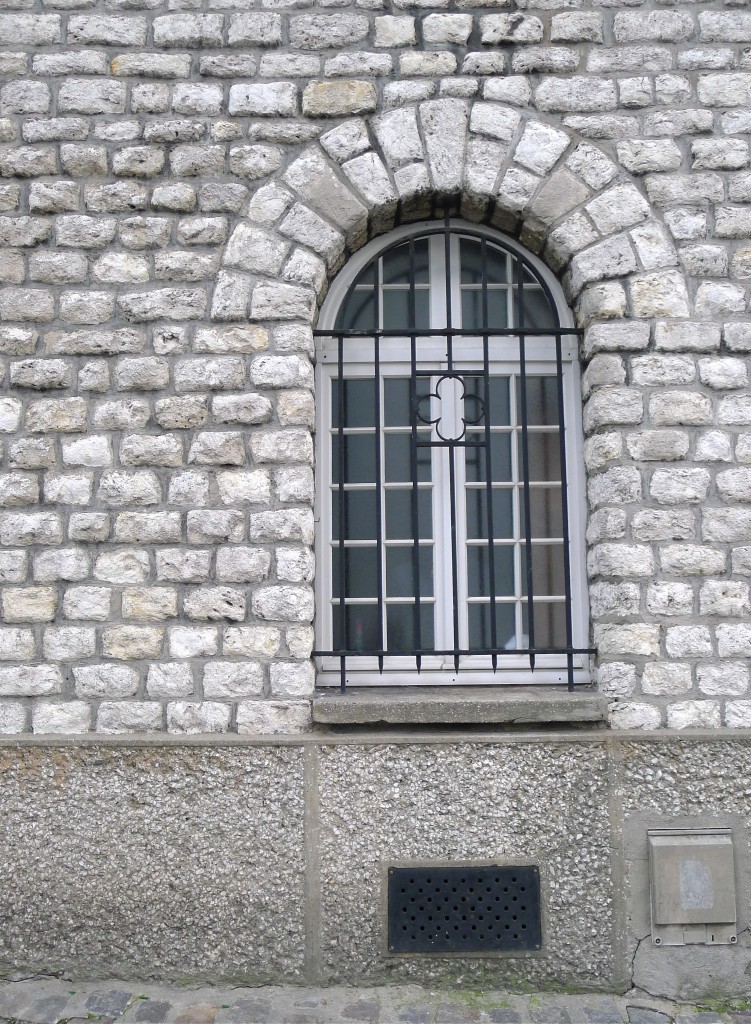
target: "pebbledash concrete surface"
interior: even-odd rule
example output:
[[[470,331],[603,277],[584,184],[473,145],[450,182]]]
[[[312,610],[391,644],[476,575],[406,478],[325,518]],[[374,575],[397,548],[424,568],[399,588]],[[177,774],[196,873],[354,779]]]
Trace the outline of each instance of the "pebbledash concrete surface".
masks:
[[[393,984],[627,991],[632,983],[657,996],[730,999],[751,990],[749,920],[751,461],[748,288],[751,271],[751,15],[739,2],[527,0],[4,0],[0,24],[0,509],[0,908],[0,971],[252,984]],[[314,325],[330,284],[367,240],[445,214],[514,237],[557,277],[581,336],[581,451],[586,483],[568,497],[585,536],[593,687],[566,701],[524,675],[484,692],[411,690],[384,708],[388,693],[315,701]],[[493,958],[389,956],[385,944],[384,870],[395,863],[533,862],[541,869],[542,950]],[[651,920],[647,829],[730,829],[735,859],[736,942],[655,945]]]
[[[169,980],[247,985],[450,985],[476,992],[495,990],[626,991],[633,985],[647,993],[686,1000],[739,998],[747,994],[749,973],[747,832],[750,806],[751,743],[705,733],[671,737],[601,731],[576,734],[385,734],[269,740],[229,737],[18,740],[2,749],[0,904],[0,960],[9,976],[22,971],[81,979]],[[544,903],[544,940],[540,953],[492,958],[389,956],[384,952],[384,865],[402,861],[534,862],[540,865]],[[651,941],[645,868],[647,827],[732,827],[738,856],[739,942],[735,945],[655,946]]]

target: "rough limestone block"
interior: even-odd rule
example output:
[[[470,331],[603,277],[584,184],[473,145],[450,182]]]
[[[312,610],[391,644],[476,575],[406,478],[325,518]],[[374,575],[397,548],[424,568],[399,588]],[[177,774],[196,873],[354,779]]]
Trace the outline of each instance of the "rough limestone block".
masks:
[[[657,707],[644,703],[624,701],[613,704],[609,711],[609,725],[615,729],[633,729],[650,730],[659,729],[662,723],[660,711]]]
[[[92,718],[92,710],[90,705],[83,701],[69,701],[65,702],[37,702],[32,711],[32,731],[36,734],[79,734],[88,732],[91,728]]]
[[[541,42],[543,37],[543,24],[539,18],[520,14],[489,14],[481,17],[479,22],[481,35],[481,40],[484,44],[515,43],[534,43]]]
[[[232,706],[213,701],[190,702],[186,701],[174,701],[167,704],[167,732],[178,734],[225,733],[229,728]]]
[[[377,104],[377,98],[374,86],[365,81],[354,80],[348,81],[311,82],[303,89],[302,104],[303,113],[309,117],[338,117],[375,111]]]
[[[260,697],[264,695],[266,672],[263,665],[257,662],[225,663],[214,661],[204,666],[203,681],[203,690],[205,698],[214,699],[233,699],[253,697]]]
[[[312,722],[311,704],[309,700],[291,700],[287,701],[275,700],[247,700],[239,702],[237,712],[237,731],[242,734],[263,735],[273,735],[281,733],[295,733],[308,731]]]
[[[0,696],[39,696],[62,693],[63,678],[60,669],[55,666],[0,666]]]
[[[13,588],[4,588],[0,594],[0,603],[3,621],[7,623],[42,622],[52,621],[55,617],[57,606],[57,590],[52,587],[17,587]]]
[[[667,706],[667,727],[674,729],[697,728],[719,728],[721,724],[720,711],[720,706],[717,702],[688,700]]]
[[[97,714],[96,731],[105,734],[137,733],[158,731],[163,729],[163,712],[160,704],[140,701],[127,701],[123,702],[101,701]]]
[[[659,696],[675,696],[688,692],[692,687],[691,666],[687,663],[653,663],[645,665],[642,681],[642,691],[646,694],[651,694]]]

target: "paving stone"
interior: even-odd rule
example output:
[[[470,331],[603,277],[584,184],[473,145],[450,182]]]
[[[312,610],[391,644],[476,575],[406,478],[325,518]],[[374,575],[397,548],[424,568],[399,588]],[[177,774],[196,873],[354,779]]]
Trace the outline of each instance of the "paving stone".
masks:
[[[373,1022],[379,1020],[380,1014],[380,1006],[378,1001],[364,999],[349,1003],[341,1008],[340,1013],[343,1019],[347,1020]]]
[[[69,1002],[67,995],[62,994],[60,995],[50,995],[36,1001],[30,1005],[27,1011],[29,1018],[39,1024],[55,1024],[64,1014],[65,1009]]]
[[[117,1015],[122,1013],[132,997],[132,993],[124,990],[110,990],[92,994],[86,1001],[86,1009],[92,1013]]]
[[[627,1012],[629,1024],[672,1024],[673,1018],[663,1012],[646,1008],[636,1007],[628,1007]]]
[[[142,1024],[160,1024],[167,1019],[167,1016],[171,1008],[171,1003],[159,1000],[139,1000],[132,1008],[125,1019]]]
[[[220,1008],[216,1018],[216,1024],[247,1024],[251,1021],[260,1024],[273,1024],[272,1003],[270,999],[260,998],[247,998],[242,997],[232,1000],[232,1005],[226,1009]]]
[[[175,1024],[214,1024],[219,1008],[218,1006],[200,1005],[193,1005],[187,1007],[178,1014],[175,1018]]]
[[[623,1016],[613,1000],[607,1000],[599,1004],[582,1006],[583,1017],[587,1024],[623,1024]]]
[[[446,1003],[438,1004],[435,1017],[436,1024],[469,1024],[480,1021],[480,1012],[478,1008],[467,1006],[453,1006]]]
[[[522,1024],[523,1019],[521,1015],[512,1009],[502,1007],[500,1008],[494,1008],[484,1012],[484,1015],[491,1024]]]
[[[98,1015],[88,1015],[85,1017],[71,1017],[59,1022],[59,1024],[92,1024],[93,1021],[96,1024],[115,1024],[117,1018],[107,1016],[103,1017]],[[24,1024],[24,1022],[19,1021],[14,1024]]]
[[[431,1017],[431,1009],[428,1007],[420,1007],[408,1006],[399,1010],[394,1019],[398,1022],[404,1022],[404,1024],[429,1024]]]
[[[715,1012],[706,1012],[700,1011],[698,1012],[682,1012],[678,1013],[675,1019],[675,1024],[724,1024],[723,1017]]]
[[[534,1024],[582,1024],[582,1020],[572,1021],[567,1010],[563,1007],[547,1001],[543,1002],[541,1001],[537,1002],[531,1001],[529,1009],[530,1021]]]
[[[286,1010],[283,1016],[278,1018],[280,1021],[283,1020],[285,1024],[325,1024],[326,1018],[316,1012],[305,1013],[300,1011]],[[272,1021],[274,1019],[272,1014]]]

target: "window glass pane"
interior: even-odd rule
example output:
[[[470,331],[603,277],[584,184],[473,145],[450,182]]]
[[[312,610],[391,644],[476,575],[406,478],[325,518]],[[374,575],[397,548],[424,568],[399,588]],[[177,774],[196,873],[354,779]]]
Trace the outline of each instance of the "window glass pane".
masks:
[[[348,649],[358,651],[380,650],[381,646],[380,631],[378,625],[378,610],[376,605],[350,605],[344,607],[344,615]],[[332,608],[332,615],[334,627],[333,634],[333,650],[339,649],[344,646],[345,640],[341,626],[341,613],[340,606],[334,604]]]
[[[388,605],[386,612],[387,626],[388,650],[393,651],[408,653],[417,649],[417,638],[414,626],[414,605],[410,604]],[[434,612],[432,604],[420,604],[420,650],[429,651],[435,647],[434,628]]]
[[[406,242],[384,255],[382,259],[382,279],[384,284],[408,284],[412,281],[427,284],[429,279],[428,274],[428,238],[414,239],[414,264],[410,268],[410,243]]]
[[[413,562],[414,550],[412,546],[387,547],[386,558],[386,593],[388,597],[415,597]],[[433,597],[433,546],[422,546],[419,550],[419,565],[420,597]]]
[[[467,539],[487,538],[487,493],[485,488],[468,488],[466,492],[467,522]],[[513,512],[512,489],[493,488],[493,534],[496,539],[513,538]]]
[[[397,482],[412,481],[411,460],[412,438],[411,433],[401,433],[399,434],[387,434],[385,438],[385,478],[387,482]],[[417,458],[417,481],[428,481],[431,477],[430,467],[431,461],[431,448],[417,446],[416,450]],[[418,437],[429,440],[429,433],[425,431],[418,431]]]
[[[560,437],[559,433],[531,431],[528,434],[528,447],[529,475],[530,481],[560,481]],[[519,445],[518,459],[521,467],[521,434],[517,434]]]
[[[410,288],[383,289],[383,322],[382,326],[384,330],[401,331],[408,332],[412,327],[416,330],[429,330],[429,293],[427,289],[414,289],[415,315],[414,324],[411,318],[410,301]]]
[[[557,318],[542,290],[526,287],[523,291],[524,327],[530,329],[554,329],[557,325]]]
[[[374,259],[361,271],[356,280],[358,285],[374,284],[376,279],[375,273],[378,260]]]
[[[510,392],[509,385],[510,377],[491,377],[489,381],[489,396],[490,422],[491,426],[506,426],[511,424],[510,411]],[[477,396],[484,401],[485,397],[484,381],[481,377],[465,376],[464,381],[465,391],[467,395]]]
[[[374,427],[375,389],[373,377],[362,379],[346,379],[342,382],[338,379],[332,380],[332,426],[338,428],[340,424],[339,420],[340,382],[344,385],[344,406],[343,427],[348,428],[361,428]]]
[[[373,288],[355,288],[345,303],[337,320],[337,326],[343,330],[374,330],[376,326],[376,317],[375,294]]]
[[[566,628],[565,605],[561,603],[546,603],[535,600],[534,605],[535,633],[535,647],[540,648],[560,648],[566,646]],[[526,635],[528,631],[528,618],[526,602],[522,607],[523,627]],[[525,646],[529,645],[529,638],[525,635]]]
[[[531,534],[533,538],[546,538],[561,537],[563,532],[562,504],[560,487],[551,488],[533,487],[530,493],[531,518],[530,516]],[[524,534],[524,512],[525,508],[524,491],[520,488],[519,492],[520,502],[520,532]]]
[[[468,593],[470,597],[481,597],[490,595],[490,576],[489,572],[490,552],[487,545],[467,545],[468,580]],[[513,596],[515,592],[514,549],[513,545],[494,545],[495,596]]]
[[[527,424],[531,426],[544,425],[559,425],[557,381],[555,377],[527,376],[526,382]],[[517,399],[521,423],[521,380],[517,376]]]
[[[411,426],[410,405],[410,380],[406,378],[387,378],[384,382],[384,426]],[[430,377],[417,377],[415,383],[415,392],[418,397],[429,395],[430,390]]]
[[[532,544],[532,561],[533,585],[535,600],[538,596],[562,596],[565,592],[563,552],[563,545]],[[526,544],[522,543],[521,547],[522,565],[522,593],[527,594],[526,579]]]
[[[386,538],[395,540],[406,539],[412,539],[414,535],[412,520],[413,506],[413,493],[411,489],[391,489],[386,492]],[[422,488],[418,491],[417,500],[417,536],[421,539],[432,539],[432,489]]]
[[[344,435],[341,439],[344,451],[345,477],[345,483],[372,483],[376,482],[375,433],[361,435]],[[332,438],[332,480],[335,484],[339,482],[339,456],[340,438],[335,433]]]
[[[490,649],[492,644],[492,637],[490,625],[491,617],[491,609],[489,603],[482,604],[471,604],[468,608],[469,643],[470,649]],[[496,645],[498,649],[516,649],[515,603],[508,604],[496,604]]]
[[[461,284],[482,284],[482,246],[480,240],[465,238],[460,238]],[[487,243],[485,261],[488,284],[504,283],[508,282],[508,262],[506,253]]]
[[[508,326],[507,303],[507,292],[503,289],[492,288],[487,291],[488,311],[487,323],[483,318],[482,291],[478,289],[462,289],[461,295],[462,301],[462,326],[463,330],[504,329]]]
[[[377,549],[373,547],[344,548],[345,585],[345,597],[354,598],[377,598]],[[335,546],[332,550],[332,594],[335,598],[339,598],[340,576],[340,551]]]
[[[376,521],[377,497],[375,489],[344,491],[344,538],[353,540],[372,539],[376,537]],[[332,510],[332,536],[334,540],[339,540],[339,508],[340,498],[338,490],[334,489],[331,496]]]
[[[510,481],[512,477],[511,466],[511,434],[494,431],[491,435],[490,445],[491,455],[491,468],[492,480],[498,482]],[[486,481],[486,447],[477,448],[469,447],[465,451],[467,480],[471,482]],[[473,432],[467,434],[467,439],[485,438],[483,432]]]
[[[413,501],[411,489],[391,489],[386,492],[386,537],[390,539],[413,539],[412,514]],[[418,519],[417,536],[422,539],[432,539],[432,490],[428,488],[423,488],[418,491],[417,509]]]

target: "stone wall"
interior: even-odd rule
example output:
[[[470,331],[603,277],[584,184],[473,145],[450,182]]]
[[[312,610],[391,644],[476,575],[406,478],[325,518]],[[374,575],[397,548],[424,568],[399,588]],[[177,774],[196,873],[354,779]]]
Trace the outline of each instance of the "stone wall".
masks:
[[[613,697],[612,724],[619,727],[751,726],[748,667],[751,546],[751,395],[748,390],[750,243],[751,15],[730,5],[706,10],[686,2],[667,9],[572,0],[466,3],[365,0],[354,6],[293,0],[214,0],[203,13],[195,0],[10,1],[0,23],[0,244],[1,455],[0,504],[0,729],[5,732],[288,732],[308,728],[313,684],[313,347],[311,327],[330,278],[367,237],[452,204],[466,217],[517,234],[557,272],[583,328],[584,456],[588,472],[590,600],[600,688]]]

